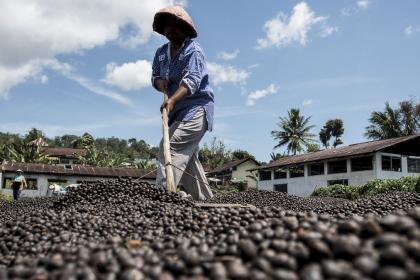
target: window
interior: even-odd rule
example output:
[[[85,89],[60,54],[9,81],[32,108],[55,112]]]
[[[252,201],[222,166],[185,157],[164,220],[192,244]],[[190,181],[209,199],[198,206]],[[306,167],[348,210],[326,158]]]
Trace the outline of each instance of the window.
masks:
[[[410,157],[407,159],[408,163],[408,172],[411,173],[420,173],[420,158],[410,158]]]
[[[337,184],[344,185],[348,185],[348,179],[340,179],[338,180],[328,180],[327,183],[329,185],[333,185]]]
[[[292,178],[299,177],[304,177],[304,166],[302,165],[298,165],[300,166],[290,167],[289,169],[290,173],[290,177]]]
[[[308,165],[308,175],[310,176],[319,175],[323,175],[324,173],[324,163],[316,163]]]
[[[347,171],[347,161],[345,160],[338,160],[340,161],[336,161],[328,162],[328,174],[346,173]]]
[[[394,171],[401,172],[401,158],[399,157],[386,156],[382,156],[382,170],[387,171]]]
[[[260,181],[271,180],[271,171],[259,171],[259,179]]]
[[[66,185],[67,184],[67,180],[59,179],[48,179],[48,185],[56,184],[62,186]]]
[[[284,170],[279,169],[279,170],[274,171],[274,179],[283,179],[287,178],[287,172],[288,171]]]
[[[352,158],[351,161],[351,169],[352,171],[356,171],[373,170],[373,157],[371,156],[367,156],[365,157]]]
[[[23,189],[36,190],[38,189],[37,184],[37,179],[28,179],[26,178],[27,187],[25,188]],[[11,189],[12,187],[12,183],[14,178],[4,178],[3,183],[3,188]]]
[[[70,164],[70,159],[62,158],[60,158],[59,161],[60,164]]]
[[[273,190],[276,191],[280,192],[287,193],[287,184],[276,184],[273,186]]]

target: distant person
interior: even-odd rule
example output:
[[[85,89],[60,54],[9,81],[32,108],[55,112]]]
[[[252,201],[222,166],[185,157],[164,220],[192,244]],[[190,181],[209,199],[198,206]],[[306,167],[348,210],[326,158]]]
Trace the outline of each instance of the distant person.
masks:
[[[214,95],[209,83],[206,58],[202,48],[193,38],[197,37],[197,32],[192,20],[185,10],[179,6],[171,6],[160,10],[154,15],[153,30],[167,38],[169,42],[158,48],[153,61],[152,84],[158,91],[168,93],[168,100],[161,105],[160,109],[166,108],[168,115],[170,145],[175,185],[181,184],[193,198],[202,200],[211,198],[213,195],[208,183],[202,166],[198,158],[199,143],[207,130],[211,131],[213,125]],[[160,144],[159,158],[160,168],[158,168],[156,184],[166,187],[165,165],[162,140]]]
[[[18,200],[21,193],[24,187],[26,188],[27,186],[26,180],[24,176],[22,175],[23,171],[20,169],[17,170],[17,174],[14,178],[12,183],[13,195],[15,201]]]

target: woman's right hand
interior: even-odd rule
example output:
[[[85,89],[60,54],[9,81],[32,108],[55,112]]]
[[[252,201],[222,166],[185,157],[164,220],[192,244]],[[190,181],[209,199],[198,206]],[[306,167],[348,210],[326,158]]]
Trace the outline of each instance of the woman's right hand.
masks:
[[[168,81],[163,79],[158,79],[156,80],[155,81],[155,85],[158,90],[162,92],[167,92],[168,90]]]

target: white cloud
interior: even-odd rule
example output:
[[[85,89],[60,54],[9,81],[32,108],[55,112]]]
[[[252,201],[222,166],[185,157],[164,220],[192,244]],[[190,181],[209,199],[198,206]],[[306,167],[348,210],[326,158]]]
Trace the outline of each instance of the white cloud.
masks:
[[[367,9],[370,3],[369,0],[360,0],[358,1],[357,2],[357,6],[362,9]]]
[[[223,65],[209,62],[207,65],[209,74],[211,80],[216,86],[221,84],[230,82],[235,84],[239,83],[241,84],[245,83],[248,78],[250,73],[245,70],[236,68],[230,65]]]
[[[338,32],[338,27],[324,26],[324,27],[321,32],[320,36],[323,37],[323,38],[331,35]]]
[[[0,1],[0,69],[1,73],[0,84],[0,96],[5,96],[12,87],[29,79],[43,70],[35,64],[42,65],[40,61],[54,58],[58,55],[76,53],[102,46],[111,41],[118,41],[122,44],[133,47],[139,44],[147,42],[152,34],[151,24],[155,12],[162,7],[173,4],[172,0],[141,1],[135,0],[92,0],[88,1],[80,0],[64,0],[60,1],[48,0],[15,0],[13,1]],[[122,29],[130,29],[129,36],[123,36]]]
[[[278,91],[278,87],[274,84],[270,84],[267,88],[261,90],[257,90],[253,92],[252,92],[248,95],[246,105],[249,106],[254,106],[257,100],[258,100],[267,96],[268,95],[276,93]]]
[[[342,9],[341,10],[341,14],[344,16],[350,16],[354,14],[356,14],[363,10],[367,10],[371,3],[371,1],[369,0],[361,0],[357,1],[355,6],[349,6]]]
[[[140,60],[133,62],[125,63],[119,66],[114,63],[109,63],[106,67],[106,77],[104,81],[108,84],[118,87],[123,90],[127,91],[134,90],[138,90],[142,88],[150,86],[150,78],[152,74],[152,67],[151,62],[144,60]]]
[[[308,99],[303,101],[302,105],[306,107],[311,105],[312,103],[312,99]]]
[[[294,7],[290,18],[282,12],[276,17],[266,22],[264,26],[266,37],[257,40],[257,48],[261,49],[276,46],[278,47],[285,46],[294,42],[297,42],[304,46],[307,41],[307,34],[316,23],[325,23],[327,17],[317,16],[305,2],[301,2]]]
[[[239,49],[236,49],[236,50],[230,53],[228,52],[223,51],[218,54],[217,57],[220,59],[227,60],[225,61],[235,59],[240,52]]]
[[[408,36],[410,36],[414,34],[415,33],[416,33],[420,32],[420,28],[419,26],[415,27],[411,25],[407,26],[404,30],[404,34]]]

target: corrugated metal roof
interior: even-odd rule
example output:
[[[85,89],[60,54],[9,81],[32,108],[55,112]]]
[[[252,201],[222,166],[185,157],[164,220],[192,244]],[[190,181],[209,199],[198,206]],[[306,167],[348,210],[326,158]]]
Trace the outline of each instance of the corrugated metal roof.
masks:
[[[347,157],[371,153],[379,151],[384,149],[416,138],[420,139],[420,134],[415,134],[417,135],[413,135],[388,139],[382,140],[372,141],[354,144],[347,146],[336,148],[323,150],[321,151],[305,154],[285,157],[278,160],[251,170],[265,169],[269,169],[278,167],[282,167],[292,165],[302,164],[310,162],[314,162],[323,160]]]
[[[151,170],[145,170],[133,168],[117,168],[97,167],[81,165],[67,165],[72,168],[66,168],[66,165],[50,165],[46,164],[30,163],[5,163],[1,165],[1,170],[4,172],[14,172],[20,168],[24,173],[47,174],[74,176],[81,176],[104,177],[130,177],[137,178],[141,177],[149,172],[151,173],[145,176],[144,179],[156,179],[156,171],[152,172]]]

